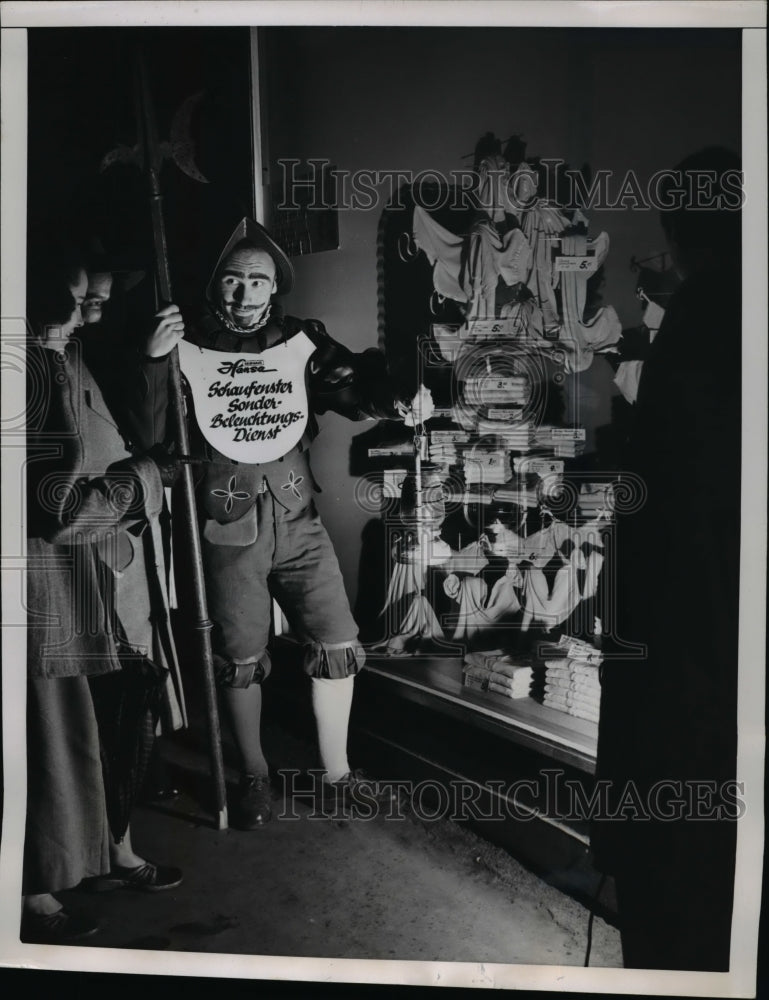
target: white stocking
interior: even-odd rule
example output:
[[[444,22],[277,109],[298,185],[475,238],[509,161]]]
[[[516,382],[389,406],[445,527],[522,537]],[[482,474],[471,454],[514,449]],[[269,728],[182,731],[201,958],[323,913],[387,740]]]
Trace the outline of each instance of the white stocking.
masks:
[[[312,701],[317,727],[320,757],[329,781],[337,781],[350,771],[347,755],[347,740],[354,685],[354,674],[342,679],[318,678],[312,677]]]

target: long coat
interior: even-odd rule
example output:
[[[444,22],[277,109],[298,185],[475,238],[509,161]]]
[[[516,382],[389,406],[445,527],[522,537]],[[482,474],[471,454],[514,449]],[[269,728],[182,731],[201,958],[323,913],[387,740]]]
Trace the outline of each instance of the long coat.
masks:
[[[740,521],[740,298],[736,275],[703,273],[687,279],[672,298],[643,369],[626,456],[626,468],[636,476],[636,509],[618,518],[615,632],[603,674],[598,776],[621,782],[630,777],[642,781],[733,777],[735,770]],[[645,655],[632,659],[627,644],[639,644]]]
[[[635,510],[618,519],[615,598],[616,615],[603,669],[597,776],[609,789],[607,816],[594,818],[590,839],[597,868],[616,876],[626,966],[723,970],[728,968],[737,818],[740,813],[736,776],[740,512],[740,297],[738,273],[701,273],[686,280],[673,296],[642,373],[626,465],[636,476]]]
[[[143,646],[155,626],[168,631],[167,615],[148,607],[147,586],[165,593],[158,519],[162,507],[163,489],[156,464],[149,458],[131,456],[90,372],[67,352],[55,352],[32,345],[28,349],[27,601],[28,619],[28,672],[30,677],[60,677],[97,675],[119,669],[118,645]],[[141,563],[145,574],[144,586],[126,586]]]

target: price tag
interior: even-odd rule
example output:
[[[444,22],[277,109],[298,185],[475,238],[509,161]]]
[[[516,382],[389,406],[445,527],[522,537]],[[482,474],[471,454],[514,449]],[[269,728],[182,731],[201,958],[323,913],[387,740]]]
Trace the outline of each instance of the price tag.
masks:
[[[528,387],[528,380],[526,376],[514,376],[497,377],[490,375],[485,375],[480,377],[474,377],[467,379],[467,386],[476,391],[481,391],[485,390],[494,391],[525,391]]]
[[[550,436],[552,440],[557,442],[562,441],[586,441],[586,430],[583,428],[550,428]]]
[[[597,259],[593,256],[566,256],[560,255],[555,258],[555,271],[571,273],[574,272],[589,274],[593,272],[597,269]]]
[[[368,449],[368,457],[385,457],[403,455],[411,455],[414,450],[414,445],[410,442],[404,442],[402,443],[396,443],[379,447],[373,447]]]
[[[519,331],[514,320],[504,319],[492,319],[484,320],[479,319],[468,321],[467,326],[462,329],[461,336],[472,338],[482,338],[515,336]]]
[[[466,443],[470,440],[468,432],[460,430],[450,430],[438,429],[430,431],[430,437],[431,443],[438,444],[447,444]]]
[[[561,475],[564,471],[564,462],[561,460],[521,457],[513,457],[514,469],[516,473],[523,473],[534,474],[542,478],[552,475]]]

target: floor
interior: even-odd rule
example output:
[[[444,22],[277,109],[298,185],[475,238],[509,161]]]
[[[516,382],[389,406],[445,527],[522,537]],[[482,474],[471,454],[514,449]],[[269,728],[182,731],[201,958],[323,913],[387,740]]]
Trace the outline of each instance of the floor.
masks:
[[[276,795],[274,819],[258,831],[217,830],[200,803],[207,801],[206,759],[193,732],[161,741],[162,758],[181,794],[169,803],[137,806],[132,821],[134,847],[155,861],[181,866],[186,879],[176,890],[155,894],[128,891],[94,894],[75,891],[61,895],[69,908],[86,908],[100,917],[104,929],[87,943],[91,947],[203,953],[516,964],[583,965],[587,941],[589,912],[581,904],[540,880],[504,851],[447,819],[430,822],[405,813],[403,818],[339,821],[313,817],[311,804]],[[621,967],[619,932],[596,915],[592,926],[591,967]],[[269,730],[264,741],[275,750],[277,744],[291,767],[303,754],[292,736]],[[235,770],[227,762],[227,780],[235,779]]]

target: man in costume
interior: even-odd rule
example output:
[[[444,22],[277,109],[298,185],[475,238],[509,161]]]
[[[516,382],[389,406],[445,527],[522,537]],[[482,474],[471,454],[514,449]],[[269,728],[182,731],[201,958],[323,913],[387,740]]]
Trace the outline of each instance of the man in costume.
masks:
[[[242,360],[259,354],[251,367],[276,373],[248,422],[253,429],[240,431],[240,440],[265,441],[278,436],[275,398],[291,384],[294,426],[285,446],[247,446],[234,460],[207,440],[197,503],[202,515],[202,548],[217,674],[243,765],[233,825],[254,830],[271,816],[268,767],[260,742],[261,684],[272,669],[268,652],[272,597],[276,598],[294,630],[305,642],[304,669],[311,678],[311,692],[324,778],[324,802],[349,804],[366,779],[349,766],[346,747],[354,678],[365,661],[334,550],[315,507],[308,448],[318,429],[313,414],[333,410],[352,419],[408,417],[408,409],[396,400],[381,352],[374,349],[356,355],[331,339],[320,321],[282,316],[273,298],[291,290],[294,270],[287,256],[258,223],[243,218],[224,247],[209,282],[201,315],[188,328],[180,359],[187,377],[192,345]],[[284,362],[300,373],[299,383],[307,388],[308,409],[302,414],[299,388],[282,377]],[[205,433],[201,404],[193,386],[197,422]]]

